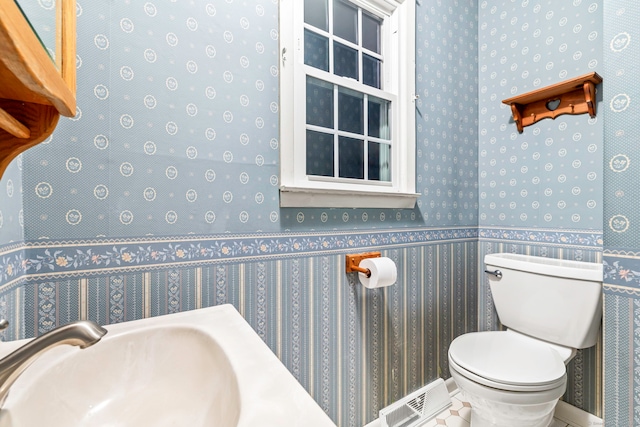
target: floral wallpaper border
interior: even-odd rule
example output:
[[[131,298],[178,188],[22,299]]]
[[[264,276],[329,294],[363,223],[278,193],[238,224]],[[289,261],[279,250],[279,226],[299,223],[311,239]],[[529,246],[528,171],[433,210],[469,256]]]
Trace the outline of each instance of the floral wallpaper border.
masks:
[[[13,244],[0,250],[0,289],[6,289],[26,276],[27,280],[41,280],[49,278],[107,275],[125,271],[144,271],[225,262],[237,262],[278,257],[279,258],[307,256],[367,248],[420,245],[431,242],[477,239],[477,228],[449,228],[393,231],[367,231],[347,233],[343,232],[281,235],[265,234],[202,236],[191,236],[179,238],[147,238],[110,240],[46,241],[27,242],[24,246],[20,247]]]
[[[506,229],[508,228],[480,228],[479,230],[479,238],[486,240],[490,240],[494,239],[502,241],[508,240],[529,243],[538,243],[548,245],[579,246],[593,248],[603,246],[603,236],[602,231],[558,230]]]
[[[624,288],[624,292],[638,296],[640,296],[640,258],[636,257],[623,256],[623,257],[613,255],[610,253],[605,253],[603,257],[603,279],[608,288],[611,290],[615,287]]]
[[[365,248],[403,246],[464,239],[497,239],[566,246],[601,247],[602,235],[596,232],[583,232],[575,230],[559,231],[555,230],[479,229],[473,228],[417,229],[396,231],[375,231],[296,234],[259,234],[241,235],[191,236],[179,238],[92,239],[73,241],[37,241],[27,242],[23,245],[13,243],[0,249],[0,289],[4,290],[25,278],[30,281],[51,278],[104,275],[125,271],[144,271],[223,262],[239,262],[252,259],[317,255],[323,253],[357,250]]]

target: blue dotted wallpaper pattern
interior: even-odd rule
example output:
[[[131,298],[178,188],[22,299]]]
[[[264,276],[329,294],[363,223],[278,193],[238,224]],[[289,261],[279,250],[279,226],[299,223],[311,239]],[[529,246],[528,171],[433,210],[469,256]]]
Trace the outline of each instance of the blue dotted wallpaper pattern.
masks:
[[[479,180],[480,226],[487,226],[580,229],[602,230],[602,200],[603,114],[601,110],[593,120],[587,115],[563,115],[554,120],[546,119],[524,129],[522,134],[518,133],[509,108],[502,100],[591,72],[603,72],[602,47],[602,6],[600,1],[586,0],[559,1],[549,0],[481,1],[479,5],[479,64],[480,68],[479,95]],[[597,93],[598,107],[602,110],[602,84]]]
[[[640,4],[633,0],[605,1],[604,21],[605,25],[604,52],[606,63],[606,83],[603,106],[606,119],[605,135],[604,232],[604,368],[604,385],[605,391],[604,414],[605,426],[640,425],[640,358],[640,331],[638,327],[640,312],[640,214],[638,207],[640,170],[638,166],[640,133],[640,108],[637,101],[640,96],[640,86],[637,81],[640,74],[640,27]]]
[[[416,24],[416,120],[417,180],[416,191],[423,194],[416,203],[426,225],[477,225],[478,205],[477,149],[478,87],[477,46],[478,41],[477,14],[477,2],[473,0],[440,1],[418,1]]]
[[[372,209],[280,209],[279,204],[278,5],[276,0],[207,2],[148,1],[79,1],[77,6],[78,28],[78,108],[76,118],[63,118],[51,138],[23,155],[20,171],[10,170],[3,181],[19,182],[16,176],[22,177],[23,200],[25,240],[172,235],[403,227],[477,225],[477,34],[475,1],[452,1],[450,7],[418,4],[417,23],[417,191],[422,194],[414,210]],[[16,209],[3,203],[0,210],[5,219],[0,235],[5,242],[20,237]]]
[[[7,168],[0,183],[0,240],[1,244],[24,241],[24,223],[22,197],[23,190],[22,179],[22,164],[23,156],[19,155]]]
[[[640,106],[637,101],[640,96],[640,87],[637,82],[638,55],[640,51],[637,43],[640,38],[640,32],[637,23],[640,18],[640,11],[634,3],[622,2],[616,7],[612,7],[608,16],[618,24],[613,28],[608,29],[609,40],[605,40],[605,49],[609,76],[606,89],[607,97],[604,104],[607,120],[605,160],[605,171],[607,178],[605,189],[605,225],[604,229],[607,246],[617,248],[632,248],[637,251],[640,247],[640,211],[636,208],[640,197],[640,189],[637,184],[637,178],[640,170],[636,159],[638,155],[638,142],[640,138],[640,125],[637,119],[640,115]]]
[[[56,237],[156,235],[222,232],[230,230],[255,230],[279,221],[277,193],[278,177],[278,71],[275,59],[278,41],[277,4],[273,2],[225,3],[159,1],[125,2],[78,2],[78,112],[75,118],[63,122],[50,141],[25,155],[25,191],[26,238]]]

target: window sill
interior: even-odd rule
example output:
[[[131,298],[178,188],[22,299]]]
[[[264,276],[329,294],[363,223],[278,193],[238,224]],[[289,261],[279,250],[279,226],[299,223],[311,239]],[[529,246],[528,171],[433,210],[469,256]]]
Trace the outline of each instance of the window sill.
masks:
[[[362,192],[354,191],[292,187],[280,187],[280,207],[304,207],[327,208],[388,208],[411,209],[415,207],[416,201],[420,194],[416,193],[383,192]]]

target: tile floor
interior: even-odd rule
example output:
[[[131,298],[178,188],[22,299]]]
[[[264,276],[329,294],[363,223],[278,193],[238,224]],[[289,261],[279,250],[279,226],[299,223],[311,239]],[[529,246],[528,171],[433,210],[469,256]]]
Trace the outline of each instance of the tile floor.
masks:
[[[434,418],[421,427],[437,427],[441,426],[454,427],[470,427],[471,406],[468,402],[462,401],[459,394],[456,394],[451,397],[452,405]],[[570,425],[561,421],[554,419],[550,427],[570,427]]]

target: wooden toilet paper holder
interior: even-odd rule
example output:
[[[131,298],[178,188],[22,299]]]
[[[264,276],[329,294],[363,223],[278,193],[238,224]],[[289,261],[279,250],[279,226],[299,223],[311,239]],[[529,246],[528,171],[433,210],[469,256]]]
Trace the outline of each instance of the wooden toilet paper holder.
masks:
[[[346,273],[357,272],[364,273],[367,277],[371,277],[371,272],[369,269],[358,266],[363,259],[380,257],[382,253],[378,252],[369,252],[367,253],[351,254],[347,254],[345,262],[346,268]]]

